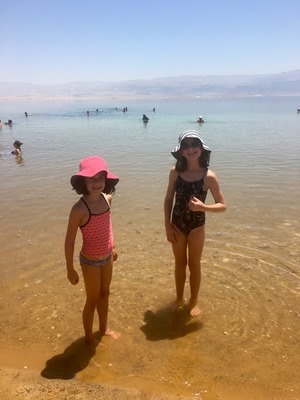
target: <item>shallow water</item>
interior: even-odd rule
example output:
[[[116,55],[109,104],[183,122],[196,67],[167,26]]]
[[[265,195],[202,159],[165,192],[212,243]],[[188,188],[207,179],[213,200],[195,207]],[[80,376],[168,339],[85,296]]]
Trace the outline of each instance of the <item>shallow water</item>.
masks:
[[[1,345],[19,345],[19,350],[36,345],[65,359],[64,353],[81,354],[77,374],[83,380],[140,387],[149,393],[155,386],[160,393],[191,396],[206,399],[232,399],[242,393],[244,398],[295,399],[299,397],[299,288],[300,234],[299,209],[300,187],[299,169],[300,165],[299,98],[250,98],[235,100],[205,100],[130,102],[124,104],[71,101],[67,102],[0,101],[0,120],[14,120],[13,128],[5,126],[0,131],[1,155],[0,159],[1,209],[0,213],[1,279],[2,320]],[[106,159],[110,168],[120,179],[113,201],[113,223],[119,254],[113,278],[109,319],[113,328],[122,332],[122,339],[113,343],[105,340],[92,357],[85,359],[77,347],[82,335],[81,314],[84,297],[82,282],[75,289],[67,283],[64,267],[63,244],[69,210],[78,197],[69,184],[70,176],[77,171],[79,161],[84,157],[97,153]],[[211,168],[216,171],[228,203],[228,209],[225,214],[207,215],[206,243],[203,258],[203,279],[201,291],[201,307],[204,313],[199,321],[190,320],[185,311],[176,315],[166,308],[174,296],[173,259],[170,246],[165,240],[163,220],[163,200],[170,168],[174,163],[170,151],[176,144],[178,135],[185,129],[198,129],[206,142],[212,149]],[[23,141],[23,160],[16,160],[10,153],[15,139]],[[200,113],[206,121],[201,127],[195,121]],[[144,113],[151,119],[145,126],[141,118]],[[53,372],[50,356],[47,374]],[[128,106],[128,113],[121,112],[123,106]]]

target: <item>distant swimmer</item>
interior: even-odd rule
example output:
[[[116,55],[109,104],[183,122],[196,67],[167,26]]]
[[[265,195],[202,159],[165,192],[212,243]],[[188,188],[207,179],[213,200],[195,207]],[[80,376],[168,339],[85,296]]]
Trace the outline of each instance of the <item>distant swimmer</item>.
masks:
[[[300,113],[300,109],[298,107],[297,112]]]
[[[5,125],[12,126],[13,122],[10,118],[6,123],[5,121]]]
[[[155,106],[152,111],[155,112],[156,110]]]
[[[14,149],[11,153],[12,154],[13,154],[18,157],[20,157],[22,153],[21,148],[21,146],[24,144],[18,140],[17,140],[13,143]]]
[[[28,117],[28,113],[26,111],[25,113],[25,117]]]
[[[144,113],[142,118],[143,120],[143,122],[148,122],[149,120],[149,119]]]
[[[199,118],[197,120],[198,123],[204,123],[204,120],[202,116],[199,116]]]

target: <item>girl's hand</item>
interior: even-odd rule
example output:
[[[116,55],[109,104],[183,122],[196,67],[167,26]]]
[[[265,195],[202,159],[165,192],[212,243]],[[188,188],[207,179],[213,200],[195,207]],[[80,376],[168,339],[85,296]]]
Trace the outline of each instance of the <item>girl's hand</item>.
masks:
[[[118,254],[115,248],[112,250],[112,253],[113,261],[117,261],[118,257]]]
[[[74,285],[78,284],[79,280],[79,277],[76,271],[74,269],[72,270],[67,272],[67,275],[68,279],[72,285]]]
[[[166,232],[167,240],[171,243],[176,243],[177,241],[177,237],[178,231],[177,233],[177,228],[172,225],[173,224],[169,224],[167,225],[166,226]]]
[[[188,204],[189,209],[194,212],[197,211],[205,211],[204,206],[205,208],[205,204],[200,200],[194,196],[192,196]]]

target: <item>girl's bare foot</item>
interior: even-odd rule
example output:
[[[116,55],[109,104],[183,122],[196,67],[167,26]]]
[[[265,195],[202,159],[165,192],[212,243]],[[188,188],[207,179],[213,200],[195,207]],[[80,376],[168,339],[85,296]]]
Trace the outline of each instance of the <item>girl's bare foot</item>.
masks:
[[[121,333],[107,329],[104,333],[103,335],[106,336],[112,337],[113,339],[117,339],[121,337]]]
[[[201,315],[201,311],[198,305],[196,304],[192,306],[192,304],[190,304],[190,315],[195,318],[199,317]]]
[[[174,302],[170,303],[167,307],[168,310],[173,311],[179,311],[183,310],[183,309],[185,305],[185,301],[184,299],[180,300],[177,300],[177,298]]]

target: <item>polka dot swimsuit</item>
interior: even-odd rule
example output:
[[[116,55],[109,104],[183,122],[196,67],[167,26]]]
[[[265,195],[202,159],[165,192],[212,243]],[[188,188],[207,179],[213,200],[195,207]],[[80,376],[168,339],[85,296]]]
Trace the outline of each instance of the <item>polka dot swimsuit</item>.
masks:
[[[84,225],[80,227],[83,239],[82,252],[85,256],[94,257],[100,257],[104,256],[108,254],[112,251],[113,245],[113,235],[111,219],[111,213],[110,208],[108,203],[108,209],[104,212],[100,214],[92,214],[86,202],[81,198],[87,208],[89,212],[89,217],[88,221]]]

